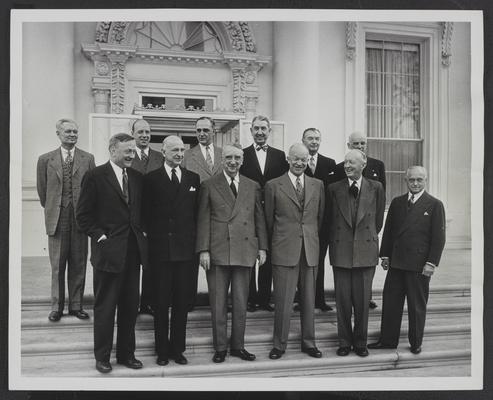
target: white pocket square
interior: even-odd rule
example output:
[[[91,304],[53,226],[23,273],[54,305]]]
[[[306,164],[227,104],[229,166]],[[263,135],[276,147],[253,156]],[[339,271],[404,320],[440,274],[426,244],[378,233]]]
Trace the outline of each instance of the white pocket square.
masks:
[[[190,187],[189,191],[196,191],[195,187]]]
[[[332,171],[328,174],[331,175],[335,174],[334,173],[334,171]]]
[[[426,210],[424,213],[425,216],[429,216],[429,214]]]

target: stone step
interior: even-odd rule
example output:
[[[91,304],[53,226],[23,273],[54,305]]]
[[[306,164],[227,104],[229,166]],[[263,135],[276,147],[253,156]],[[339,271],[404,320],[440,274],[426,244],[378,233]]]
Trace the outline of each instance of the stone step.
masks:
[[[447,372],[446,376],[466,376],[470,374],[470,338],[457,327],[450,326],[448,330],[438,335],[432,335],[433,329],[425,334],[422,353],[418,355],[410,354],[405,336],[401,337],[401,344],[396,350],[373,350],[367,358],[361,358],[352,353],[346,357],[337,357],[335,353],[337,345],[332,342],[321,342],[317,345],[323,353],[322,359],[312,359],[299,351],[299,344],[290,343],[284,356],[279,360],[270,360],[267,355],[271,347],[255,348],[257,359],[252,363],[228,356],[225,362],[220,364],[211,363],[212,350],[197,353],[187,350],[186,355],[190,363],[185,366],[177,365],[172,360],[167,367],[156,366],[154,353],[137,348],[136,355],[145,365],[141,370],[131,370],[117,364],[112,360],[114,370],[109,375],[101,375],[95,370],[92,355],[83,358],[79,353],[59,354],[55,356],[37,355],[22,355],[22,372],[23,376],[42,377],[54,376],[58,377],[121,377],[204,377],[208,376],[233,377],[260,377],[325,376],[333,377],[348,376],[402,376],[405,369],[405,376],[427,376],[428,371],[440,369]]]

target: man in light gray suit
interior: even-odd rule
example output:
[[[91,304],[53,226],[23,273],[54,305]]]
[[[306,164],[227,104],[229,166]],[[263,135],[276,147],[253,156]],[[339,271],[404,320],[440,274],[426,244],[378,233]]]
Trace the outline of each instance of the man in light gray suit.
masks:
[[[161,152],[155,151],[149,147],[151,136],[151,129],[149,124],[145,119],[134,120],[131,129],[131,133],[136,142],[136,148],[135,157],[132,162],[131,167],[144,175],[161,167],[164,165],[164,158]],[[153,292],[154,280],[151,271],[142,269],[142,280],[141,284],[139,313],[154,315],[155,301],[156,297]]]
[[[209,117],[203,116],[196,121],[196,133],[199,144],[194,147],[185,151],[183,163],[183,167],[199,175],[201,183],[222,171],[222,149],[214,145],[213,141],[215,133],[215,121]],[[191,298],[191,302],[189,306],[189,311],[193,311],[196,301],[198,283],[198,265],[197,263],[193,275]]]
[[[322,181],[304,175],[310,153],[304,144],[299,143],[291,146],[288,155],[289,171],[277,178],[270,180],[265,187],[265,209],[267,226],[271,241],[271,254],[273,274],[275,314],[273,348],[268,356],[272,359],[279,359],[286,351],[292,307],[297,284],[299,288],[301,311],[301,350],[312,357],[319,358],[323,356],[315,344],[314,310],[315,302],[315,288],[319,256],[319,232],[323,221],[324,205],[324,187]]]
[[[324,228],[328,229],[330,262],[333,267],[336,300],[339,346],[336,355],[343,356],[348,355],[352,347],[358,356],[363,357],[368,356],[367,343],[367,336],[369,309],[372,282],[378,260],[378,233],[382,228],[385,206],[385,194],[382,184],[375,180],[365,178],[361,175],[366,166],[366,156],[361,150],[353,149],[345,155],[344,167],[347,178],[329,185],[326,198],[326,207]],[[352,328],[351,319],[354,308],[354,329]]]
[[[202,184],[199,195],[199,202],[196,249],[200,256],[200,264],[206,271],[212,315],[213,339],[215,351],[213,361],[218,364],[225,360],[228,345],[227,334],[227,294],[231,283],[232,311],[232,325],[230,345],[230,355],[252,362],[256,356],[244,349],[244,338],[250,275],[257,262],[260,266],[265,262],[268,243],[264,212],[261,201],[261,189],[259,184],[238,173],[243,160],[243,150],[234,146],[228,145],[223,148],[222,159],[223,172],[207,180]]]
[[[61,147],[40,156],[37,165],[37,189],[41,205],[44,209],[49,255],[52,272],[51,287],[51,311],[48,318],[53,322],[59,321],[63,314],[65,295],[65,273],[67,269],[67,282],[69,298],[68,310],[70,315],[74,315],[80,319],[88,319],[89,315],[82,309],[82,301],[84,292],[88,241],[87,236],[81,232],[76,224],[74,212],[79,199],[82,178],[87,171],[95,168],[94,156],[75,147],[78,139],[78,127],[75,121],[68,119],[60,119],[56,124],[56,133],[61,143]]]

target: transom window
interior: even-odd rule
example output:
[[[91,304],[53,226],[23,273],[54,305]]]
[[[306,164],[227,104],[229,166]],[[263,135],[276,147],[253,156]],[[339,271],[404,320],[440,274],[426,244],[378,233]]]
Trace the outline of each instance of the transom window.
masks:
[[[392,198],[407,191],[403,177],[408,166],[422,164],[423,156],[423,144],[421,124],[421,86],[420,45],[415,43],[378,40],[366,40],[366,125],[368,140],[368,151],[370,156],[381,160],[385,163],[387,185],[386,196],[388,205]]]

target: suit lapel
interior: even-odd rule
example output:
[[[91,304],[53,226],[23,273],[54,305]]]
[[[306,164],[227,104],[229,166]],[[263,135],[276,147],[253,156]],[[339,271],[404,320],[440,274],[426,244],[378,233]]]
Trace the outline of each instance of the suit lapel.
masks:
[[[417,216],[424,213],[429,203],[429,199],[428,195],[425,191],[416,202],[412,208],[408,213],[407,208],[407,193],[403,198],[402,206],[403,208],[402,212],[406,215],[404,222],[399,230],[398,235],[400,235],[405,231],[417,221]]]
[[[228,205],[232,208],[234,207],[235,202],[235,198],[229,186],[223,173],[222,173],[217,176],[216,184],[216,188],[221,195],[225,200]]]
[[[310,179],[305,176],[305,180],[304,178],[305,184],[305,194],[304,207],[305,209],[313,197],[315,189],[313,180]]]
[[[77,148],[74,148],[74,155],[72,171],[72,176],[76,176],[75,175],[78,170],[79,169],[81,160],[85,157],[84,156]]]
[[[364,177],[362,181],[359,198],[358,208],[356,220],[356,227],[363,218],[366,213],[367,209],[370,207],[373,196],[373,188],[368,182]]]
[[[60,149],[57,149],[57,150],[53,152],[50,162],[51,167],[54,169],[60,181],[64,180],[63,179],[63,178],[62,158]]]
[[[106,165],[105,177],[111,186],[118,194],[122,201],[126,204],[125,197],[124,199],[123,193],[117,178],[113,169],[109,161]],[[130,182],[130,178],[129,177],[129,182]]]
[[[212,174],[201,151],[200,144],[197,144],[197,145],[192,153],[193,156],[198,166],[200,166],[203,170],[207,172],[207,174],[211,176]]]
[[[181,169],[181,181],[179,187],[178,192],[174,200],[174,206],[176,207],[187,192],[189,189],[190,185],[189,181],[189,177],[185,170],[183,168],[179,168]],[[169,183],[172,183],[169,179],[169,177],[165,171],[165,174]]]
[[[246,182],[244,178],[240,176],[240,178],[237,196],[235,200],[231,216],[232,217],[236,216],[238,212],[241,208],[242,202],[243,204],[244,193],[248,191],[247,188],[248,183]],[[231,192],[231,188],[229,188],[230,192]],[[234,199],[234,194],[233,197]]]
[[[251,160],[252,161],[248,164],[253,166],[253,167],[256,171],[255,175],[259,176],[263,175],[261,170],[254,145],[252,145],[247,149],[252,149],[248,151],[249,158],[250,156]],[[267,165],[267,158],[266,160],[266,167]],[[266,169],[264,169],[265,173]]]
[[[301,211],[301,204],[300,204],[294,187],[287,173],[286,173],[280,181],[281,190],[297,205],[297,206]]]
[[[264,171],[263,175],[266,176],[271,168],[273,163],[272,158],[272,150],[270,146],[268,146],[267,149],[266,159]],[[260,172],[261,172],[257,157],[254,158],[256,158],[258,167]]]
[[[214,153],[214,163],[211,176],[212,175],[215,175],[219,170],[220,169],[222,160],[221,161],[222,156],[222,152],[214,145],[213,147]]]
[[[352,227],[352,220],[350,211],[349,206],[349,186],[347,180],[348,179],[344,179],[344,184],[339,185],[338,189],[335,193],[338,206],[344,218],[349,226]]]

